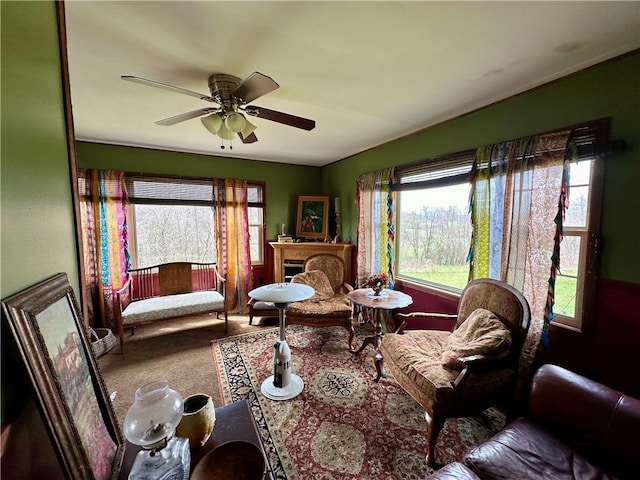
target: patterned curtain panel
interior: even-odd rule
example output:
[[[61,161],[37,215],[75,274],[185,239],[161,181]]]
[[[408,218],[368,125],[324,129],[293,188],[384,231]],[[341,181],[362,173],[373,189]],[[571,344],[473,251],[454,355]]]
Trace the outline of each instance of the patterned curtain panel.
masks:
[[[227,297],[227,307],[229,311],[237,309],[241,314],[248,300],[248,293],[252,287],[248,218],[247,181],[224,179],[214,179],[214,223],[216,232],[217,262],[220,274],[227,279],[226,287]]]
[[[362,285],[365,279],[369,276],[376,273],[387,273],[389,277],[389,288],[393,288],[394,277],[395,241],[394,193],[390,188],[394,178],[394,168],[383,170],[363,175],[357,179],[356,198],[358,209],[357,244],[357,284]]]
[[[559,262],[559,243],[561,239],[561,222],[566,204],[566,187],[564,171],[564,163],[570,131],[563,131],[519,139],[478,149],[473,171],[472,211],[473,233],[471,251],[470,280],[477,278],[495,278],[506,282],[521,290],[531,306],[532,321],[523,353],[521,368],[523,374],[528,373],[552,314],[554,282]]]
[[[115,299],[115,292],[121,288],[126,280],[126,275],[130,266],[125,209],[127,200],[123,172],[117,171],[89,170],[79,170],[78,178],[81,207],[81,223],[87,291],[83,295],[89,314],[88,325],[114,327],[114,318],[113,307]]]

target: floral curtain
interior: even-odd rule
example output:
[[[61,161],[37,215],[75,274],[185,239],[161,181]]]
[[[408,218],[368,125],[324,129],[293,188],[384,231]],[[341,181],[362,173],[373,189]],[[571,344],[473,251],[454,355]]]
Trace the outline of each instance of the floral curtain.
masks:
[[[226,287],[227,307],[229,311],[236,309],[241,314],[248,300],[248,293],[252,287],[249,233],[248,226],[248,215],[247,182],[242,180],[224,179],[214,179],[214,222],[216,233],[217,264],[221,275],[227,279]]]
[[[373,274],[386,273],[389,278],[389,288],[393,288],[395,269],[394,265],[395,249],[395,232],[394,193],[390,187],[394,180],[394,168],[390,168],[360,176],[357,180],[356,201],[358,207],[357,246],[357,282],[359,286],[363,285],[366,278]]]
[[[542,341],[552,315],[554,284],[559,262],[559,246],[562,236],[562,218],[566,209],[567,193],[564,161],[570,131],[563,131],[523,138],[478,149],[474,166],[471,201],[473,232],[470,254],[470,279],[488,277],[505,281],[521,291],[530,304],[532,319],[522,356],[521,373],[527,374]]]
[[[81,227],[86,277],[85,282],[87,290],[84,295],[89,317],[86,321],[91,325],[114,328],[114,316],[113,309],[116,291],[120,289],[126,280],[126,275],[130,266],[125,209],[127,202],[123,171],[79,170],[78,178],[81,207]]]

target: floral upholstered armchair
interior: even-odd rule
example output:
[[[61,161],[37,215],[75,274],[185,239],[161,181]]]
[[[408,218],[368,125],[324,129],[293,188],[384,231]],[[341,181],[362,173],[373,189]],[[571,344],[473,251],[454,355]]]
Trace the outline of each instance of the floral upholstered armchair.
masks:
[[[314,296],[304,301],[291,303],[285,311],[287,324],[294,324],[310,326],[342,326],[349,332],[348,347],[352,349],[352,342],[355,334],[352,322],[353,308],[346,295],[354,287],[344,282],[345,272],[345,266],[343,261],[339,256],[328,254],[317,254],[307,258],[304,264],[303,271],[293,277],[292,282],[306,284],[314,288],[315,292]]]
[[[511,405],[516,391],[519,360],[530,323],[530,308],[528,302],[520,292],[508,284],[490,279],[479,279],[468,283],[460,297],[457,315],[433,314],[418,312],[396,315],[403,323],[399,330],[412,318],[423,318],[456,319],[453,332],[437,330],[409,330],[403,333],[388,333],[383,338],[376,355],[377,381],[382,376],[383,362],[395,379],[425,410],[427,425],[427,464],[435,466],[435,443],[446,419],[477,414],[500,401],[504,401],[507,406]]]

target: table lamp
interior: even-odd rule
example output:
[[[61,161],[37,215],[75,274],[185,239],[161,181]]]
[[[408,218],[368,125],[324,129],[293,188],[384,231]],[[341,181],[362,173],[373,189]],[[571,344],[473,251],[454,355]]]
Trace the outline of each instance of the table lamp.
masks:
[[[149,383],[138,388],[135,393],[135,401],[126,413],[124,423],[124,435],[132,444],[139,445],[142,449],[136,456],[128,480],[139,480],[152,478],[156,480],[188,480],[190,468],[190,452],[188,439],[174,436],[175,430],[182,417],[183,411],[183,399],[179,393],[170,388],[167,381],[162,380]]]
[[[299,376],[291,373],[291,353],[285,338],[285,329],[286,325],[285,310],[289,303],[307,299],[315,295],[315,290],[307,285],[296,283],[276,283],[262,286],[249,292],[249,296],[258,301],[272,302],[279,311],[279,339],[274,345],[274,374],[266,379],[262,384],[261,391],[264,396],[273,400],[286,400],[294,397],[301,393],[304,387],[304,382]]]

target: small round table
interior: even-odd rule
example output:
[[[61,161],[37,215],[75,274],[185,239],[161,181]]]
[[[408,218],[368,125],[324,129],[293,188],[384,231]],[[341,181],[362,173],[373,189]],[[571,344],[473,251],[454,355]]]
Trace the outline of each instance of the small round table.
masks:
[[[352,352],[358,354],[363,351],[366,346],[370,344],[377,350],[382,338],[383,310],[392,310],[406,307],[413,302],[412,297],[402,292],[394,290],[383,289],[379,296],[375,296],[372,288],[361,288],[349,292],[347,296],[352,303],[373,310],[374,334],[365,338],[362,345],[359,350]]]
[[[307,285],[296,283],[276,283],[259,287],[249,292],[248,295],[258,301],[273,302],[279,313],[279,339],[274,346],[274,375],[270,376],[262,383],[261,391],[264,396],[273,400],[286,400],[294,397],[301,393],[304,387],[304,382],[299,376],[291,373],[291,367],[290,350],[285,338],[285,329],[286,325],[285,310],[289,303],[308,299],[315,294],[315,290]]]

